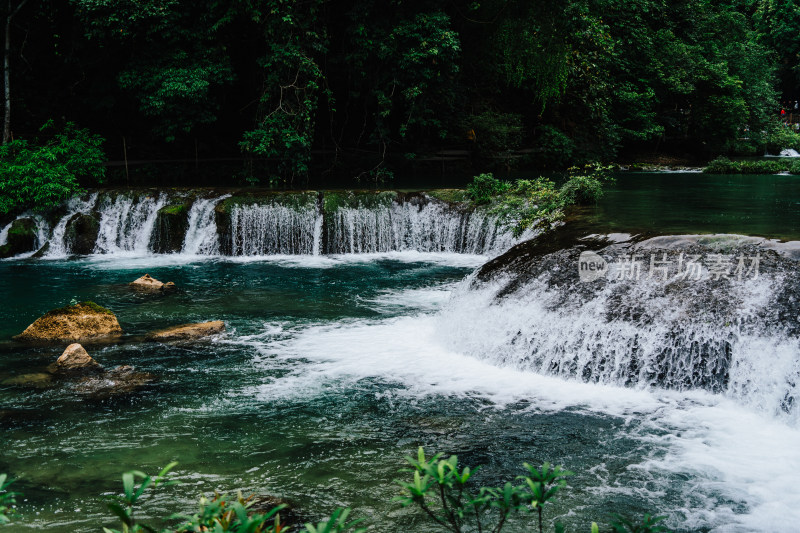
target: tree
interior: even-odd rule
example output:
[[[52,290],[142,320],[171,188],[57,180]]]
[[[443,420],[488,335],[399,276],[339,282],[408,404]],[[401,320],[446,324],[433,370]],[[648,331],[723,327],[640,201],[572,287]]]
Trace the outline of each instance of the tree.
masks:
[[[11,86],[10,82],[11,74],[11,39],[12,21],[22,8],[27,4],[28,0],[22,0],[15,4],[12,0],[8,0],[7,9],[5,31],[4,60],[4,112],[3,133],[2,144],[8,143],[11,138],[11,113],[12,109],[11,98]]]

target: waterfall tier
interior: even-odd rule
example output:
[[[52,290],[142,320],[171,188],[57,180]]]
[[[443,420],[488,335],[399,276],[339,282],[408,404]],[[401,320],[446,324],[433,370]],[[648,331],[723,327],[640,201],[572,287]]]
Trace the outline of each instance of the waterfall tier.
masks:
[[[181,253],[189,255],[218,255],[243,256],[349,254],[409,251],[498,255],[517,241],[496,217],[483,210],[470,208],[464,204],[446,202],[421,193],[373,192],[251,192],[216,194],[212,191],[142,191],[104,191],[70,199],[50,216],[52,229],[41,219],[37,221],[38,247],[49,243],[42,255],[53,258],[77,254],[124,254]]]
[[[498,365],[576,380],[640,388],[656,387],[679,390],[699,389],[725,394],[759,409],[800,419],[796,404],[800,396],[800,285],[797,281],[798,260],[773,249],[778,245],[769,241],[732,236],[661,237],[639,242],[613,243],[582,240],[559,249],[551,238],[521,244],[487,264],[461,289],[441,322],[442,335],[454,348]]]

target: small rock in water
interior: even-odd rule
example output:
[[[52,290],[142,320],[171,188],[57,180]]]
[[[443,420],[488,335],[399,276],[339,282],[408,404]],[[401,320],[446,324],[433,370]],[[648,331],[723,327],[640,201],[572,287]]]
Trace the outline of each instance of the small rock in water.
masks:
[[[152,277],[148,273],[128,284],[135,289],[144,292],[159,292],[175,289],[175,284],[171,282],[164,283]]]
[[[193,340],[224,332],[225,330],[225,325],[223,321],[212,321],[202,323],[186,324],[155,331],[148,334],[146,338],[151,341],[165,342],[174,341],[186,341]]]
[[[55,366],[57,371],[67,371],[97,367],[98,363],[88,354],[81,344],[74,343],[69,345],[57,360]]]

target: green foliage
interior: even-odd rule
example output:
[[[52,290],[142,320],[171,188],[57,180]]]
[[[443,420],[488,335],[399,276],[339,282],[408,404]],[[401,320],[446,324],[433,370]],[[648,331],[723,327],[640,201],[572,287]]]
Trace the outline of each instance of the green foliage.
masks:
[[[667,519],[667,516],[653,516],[649,514],[645,514],[643,518],[639,521],[634,520],[617,514],[612,514],[611,530],[615,533],[668,533],[669,529],[659,523]]]
[[[62,131],[53,131],[52,122],[48,122],[39,131],[50,136],[30,143],[26,140],[17,139],[0,147],[0,214],[27,208],[44,209],[56,206],[66,199],[82,191],[81,183],[101,183],[105,175],[105,156],[101,148],[104,139],[85,130],[77,128],[73,123],[67,123]]]
[[[172,517],[181,519],[186,521],[174,528],[175,533],[189,533],[211,531],[221,533],[225,532],[236,533],[279,533],[285,529],[280,522],[279,512],[287,506],[283,505],[276,506],[264,514],[251,513],[249,509],[252,505],[252,498],[248,499],[243,498],[241,493],[234,499],[216,493],[212,499],[200,497],[198,512],[190,516],[177,515]]]
[[[120,87],[134,95],[140,101],[140,110],[144,116],[154,120],[153,127],[155,133],[168,142],[174,141],[177,135],[190,132],[200,124],[209,124],[216,121],[217,105],[210,98],[211,90],[216,86],[232,82],[233,76],[230,64],[225,56],[215,57],[197,50],[198,57],[192,57],[183,49],[172,54],[134,63],[119,76]]]
[[[471,121],[471,127],[475,134],[475,141],[481,152],[486,155],[507,154],[519,148],[523,139],[523,123],[522,116],[515,113],[485,112],[473,117]]]
[[[532,497],[524,486],[514,486],[510,482],[499,488],[472,488],[468,482],[477,469],[471,470],[468,466],[459,470],[457,456],[451,456],[447,459],[442,459],[439,453],[427,460],[424,451],[420,446],[417,458],[406,457],[407,461],[412,467],[406,471],[412,473],[412,481],[397,481],[402,490],[402,495],[395,498],[404,507],[414,505],[420,508],[430,519],[441,527],[455,533],[460,533],[473,527],[499,532],[510,515],[526,510],[532,503]]]
[[[542,166],[552,168],[562,168],[568,164],[572,160],[577,148],[573,140],[557,128],[548,125],[544,125],[538,128],[538,134],[536,138],[536,146],[540,153],[539,162]]]
[[[795,166],[796,162],[789,159],[757,160],[732,160],[726,157],[722,156],[711,161],[702,171],[713,174],[777,174],[782,172],[791,171]]]
[[[8,490],[8,487],[12,484],[14,480],[9,480],[7,474],[0,474],[0,525],[10,522],[10,518],[15,512],[16,496],[19,496],[20,494]]]
[[[467,186],[466,193],[475,205],[482,205],[490,203],[493,198],[509,190],[510,184],[493,177],[492,173],[476,175]]]
[[[580,169],[576,167],[570,168],[568,180],[559,188],[554,181],[541,177],[532,180],[518,179],[512,184],[498,180],[491,174],[483,174],[475,177],[467,187],[467,195],[476,206],[487,205],[491,213],[498,215],[503,222],[512,229],[514,235],[518,237],[528,229],[542,228],[547,229],[563,218],[565,208],[571,205],[584,205],[596,202],[603,194],[603,184],[613,180],[610,174],[611,167],[598,164],[589,164]]]
[[[336,509],[328,519],[316,524],[309,523],[305,524],[305,533],[344,533],[348,531],[352,531],[352,533],[364,533],[368,529],[357,527],[362,520],[347,521],[350,511],[349,509]]]
[[[412,474],[412,481],[398,481],[402,495],[393,498],[404,507],[417,506],[437,526],[453,533],[472,531],[500,533],[511,515],[536,512],[539,532],[543,533],[543,509],[566,485],[566,479],[574,473],[545,462],[540,468],[524,463],[526,474],[517,477],[518,484],[507,482],[499,487],[473,487],[473,477],[479,468],[459,467],[456,455],[445,459],[439,453],[427,459],[421,446],[416,458],[406,457],[411,468],[402,471]],[[281,523],[280,513],[287,505],[277,505],[263,514],[252,512],[253,497],[244,498],[241,493],[232,498],[215,492],[212,498],[200,497],[197,512],[191,515],[175,514],[168,519],[179,521],[178,525],[161,529],[159,533],[291,533],[292,527]],[[177,463],[170,463],[153,478],[137,470],[123,474],[123,494],[110,498],[108,509],[121,523],[122,530],[103,528],[105,533],[156,533],[156,527],[142,523],[135,518],[135,511],[157,487],[175,485],[178,481],[165,479]],[[317,523],[306,523],[301,533],[365,533],[368,529],[359,526],[362,520],[349,520],[350,509],[335,509],[328,518]],[[617,514],[611,514],[611,530],[618,533],[665,533],[669,531],[661,524],[667,517],[647,514],[639,521]],[[8,523],[18,493],[8,492],[10,482],[5,474],[0,474],[0,525]],[[555,523],[555,533],[565,533],[564,525]],[[593,521],[590,532],[599,533],[599,526]]]
[[[603,185],[614,181],[613,176],[611,174],[612,166],[604,166],[596,163],[586,165],[582,168],[572,167],[568,170],[569,174],[569,178],[559,191],[565,204],[566,205],[588,205],[596,202],[603,194]]]
[[[176,481],[166,481],[166,476],[178,463],[172,462],[162,469],[157,476],[152,477],[140,471],[132,471],[122,474],[123,486],[123,495],[112,497],[107,505],[108,509],[122,522],[122,530],[103,528],[105,533],[129,533],[148,532],[152,533],[156,531],[154,527],[138,523],[134,515],[136,506],[149,487],[153,491],[160,485],[168,486],[176,483]],[[137,487],[136,479],[141,479]]]

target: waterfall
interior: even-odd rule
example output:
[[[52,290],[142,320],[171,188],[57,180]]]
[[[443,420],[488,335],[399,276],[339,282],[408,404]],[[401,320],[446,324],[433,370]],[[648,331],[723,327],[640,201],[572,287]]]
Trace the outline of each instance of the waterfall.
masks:
[[[8,233],[14,221],[10,222],[6,225],[0,231],[0,246],[2,246],[6,244],[7,243]]]
[[[304,205],[290,206],[273,202],[265,205],[255,204],[234,206],[231,211],[231,223],[232,255],[256,256],[261,255],[311,255],[318,246],[315,239],[318,215],[316,203]]]
[[[528,243],[487,264],[475,277],[464,284],[439,322],[442,340],[458,350],[494,364],[568,379],[638,388],[697,389],[727,396],[758,411],[774,413],[800,423],[800,411],[796,404],[800,397],[800,288],[796,283],[797,261],[756,244],[727,243],[723,237],[708,246],[690,238],[674,239],[672,245],[662,247],[666,238],[635,244],[612,245],[597,252],[610,264],[638,254],[642,261],[636,276],[582,280],[579,276],[579,256],[587,248],[580,245],[538,255]],[[731,275],[740,258],[758,258],[758,270],[743,276],[716,277],[712,267],[718,256],[728,258]],[[690,277],[678,275],[677,268],[691,256],[705,264]],[[649,257],[669,261],[672,269],[651,277]]]
[[[73,216],[80,213],[85,214],[89,214],[93,209],[97,201],[98,193],[92,193],[86,200],[82,200],[81,197],[74,197],[68,200],[66,204],[66,208],[67,214],[62,217],[53,229],[49,241],[50,245],[47,253],[47,257],[64,257],[70,253],[69,247],[65,240],[65,235],[67,224]]]
[[[215,255],[219,253],[219,240],[214,210],[218,203],[232,195],[227,194],[216,198],[196,200],[189,211],[188,227],[182,249],[182,253],[195,255],[199,254],[206,255]]]
[[[390,205],[374,207],[343,207],[327,217],[327,253],[337,254],[346,253],[367,253],[397,251],[442,252],[480,254],[498,253],[510,247],[515,241],[510,232],[503,229],[496,218],[481,210],[460,210],[439,202],[430,201],[420,204],[413,202],[394,202]]]
[[[167,198],[165,194],[145,194],[137,196],[123,193],[114,196],[110,195],[104,195],[100,202],[99,208],[100,214],[100,228],[95,249],[96,253],[109,253],[126,252],[147,253],[158,210],[166,204]]]
[[[107,191],[70,199],[59,209],[61,214],[51,231],[45,219],[37,215],[25,215],[35,220],[39,247],[49,240],[48,258],[60,258],[70,254],[159,253],[182,253],[190,255],[226,255],[241,256],[347,254],[413,251],[427,253],[459,253],[496,256],[518,242],[495,216],[482,209],[469,209],[459,204],[451,204],[417,193],[335,191],[326,193],[308,192],[279,193],[259,191],[213,196],[207,192]],[[9,225],[0,232],[0,239],[6,241]]]

